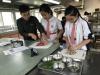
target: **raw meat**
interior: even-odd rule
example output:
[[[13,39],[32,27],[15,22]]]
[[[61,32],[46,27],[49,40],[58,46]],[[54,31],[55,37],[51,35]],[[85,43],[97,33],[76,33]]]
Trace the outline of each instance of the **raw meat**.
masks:
[[[47,42],[43,41],[42,41],[36,44],[38,45],[35,46],[44,46],[48,44]]]

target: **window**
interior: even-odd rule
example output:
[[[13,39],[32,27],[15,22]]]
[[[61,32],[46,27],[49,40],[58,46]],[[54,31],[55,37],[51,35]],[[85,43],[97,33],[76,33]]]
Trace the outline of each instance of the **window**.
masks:
[[[0,11],[0,27],[3,26],[2,15]]]
[[[35,10],[35,15],[40,22],[42,17],[41,14],[39,12],[39,10]]]
[[[13,14],[10,12],[2,12],[3,22],[4,22],[4,26],[13,26],[14,24]]]
[[[0,11],[0,33],[4,32],[3,31],[3,29],[4,25],[3,27],[2,15]]]
[[[34,10],[31,10],[30,13],[31,15],[36,17],[39,21],[40,22],[42,17],[41,14],[40,14],[38,9]]]
[[[12,31],[15,25],[14,22],[13,14],[10,12],[2,12],[2,17],[4,26],[3,29],[4,32]]]

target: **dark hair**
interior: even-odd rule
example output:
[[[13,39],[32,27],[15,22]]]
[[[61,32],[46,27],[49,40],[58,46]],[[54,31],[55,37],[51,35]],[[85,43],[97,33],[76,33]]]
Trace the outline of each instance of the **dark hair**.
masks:
[[[84,15],[88,15],[90,14],[86,11],[85,10]]]
[[[23,13],[30,10],[29,8],[30,7],[24,4],[22,5],[20,5],[19,8],[20,13]]]
[[[78,14],[78,17],[81,16],[78,9],[76,7],[69,5],[71,6],[68,6],[65,10],[65,17],[66,15],[77,16]]]
[[[51,13],[49,14],[53,15],[53,13],[51,9],[48,4],[42,4],[41,6],[40,4],[39,12],[43,11],[44,12]]]
[[[64,16],[63,15],[62,20],[66,20],[66,17]]]

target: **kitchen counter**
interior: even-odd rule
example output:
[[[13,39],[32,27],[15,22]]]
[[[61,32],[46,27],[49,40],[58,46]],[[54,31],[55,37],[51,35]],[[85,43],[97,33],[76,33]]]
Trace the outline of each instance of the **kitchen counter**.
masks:
[[[26,74],[34,68],[35,68],[40,61],[43,57],[48,55],[55,51],[59,46],[59,44],[54,44],[53,46],[48,49],[43,49],[45,50],[41,49],[43,50],[39,49],[37,50],[39,54],[38,56],[30,57],[31,56],[27,54],[22,52],[19,52],[15,54],[11,55],[4,55],[3,51],[6,50],[7,50],[12,47],[8,46],[0,47],[0,75],[25,75]],[[4,40],[6,39],[0,39],[0,40]],[[7,39],[5,40],[7,41]]]

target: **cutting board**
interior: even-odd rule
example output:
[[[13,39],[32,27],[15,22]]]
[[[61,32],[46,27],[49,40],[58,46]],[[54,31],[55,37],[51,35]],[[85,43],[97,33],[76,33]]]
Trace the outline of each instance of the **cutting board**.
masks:
[[[29,47],[31,47],[37,49],[46,49],[50,48],[53,44],[54,43],[50,42],[46,45],[44,46],[38,46],[36,45],[40,42],[36,42]]]
[[[70,57],[74,59],[86,60],[85,59],[86,55],[86,51],[84,50],[76,50],[76,53],[72,55],[69,54],[67,49],[64,49],[60,52],[58,53],[60,53],[64,56],[66,57]]]

